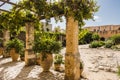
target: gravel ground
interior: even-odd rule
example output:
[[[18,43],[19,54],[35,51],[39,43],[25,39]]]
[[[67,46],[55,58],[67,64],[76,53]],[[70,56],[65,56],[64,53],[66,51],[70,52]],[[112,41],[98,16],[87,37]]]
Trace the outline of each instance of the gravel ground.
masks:
[[[117,72],[117,66],[120,65],[120,51],[116,51],[109,49],[100,48],[94,49],[88,48],[88,45],[81,45],[80,47],[79,45],[79,50],[81,57],[82,60],[84,64],[84,69],[82,75],[87,79],[80,79],[83,80],[120,80],[116,72]],[[64,80],[64,73],[56,72],[53,67],[49,70],[51,71],[46,73],[42,72],[42,68],[38,65],[37,65],[26,67],[24,62],[19,61],[17,62],[12,62],[11,58],[4,58],[0,57],[0,80]],[[65,48],[61,50],[61,54],[63,54],[63,56],[65,52]]]

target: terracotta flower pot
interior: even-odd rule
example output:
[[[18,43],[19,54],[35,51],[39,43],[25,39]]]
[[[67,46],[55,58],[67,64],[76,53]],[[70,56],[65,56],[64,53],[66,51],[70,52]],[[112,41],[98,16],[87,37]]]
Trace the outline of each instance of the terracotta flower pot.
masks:
[[[60,71],[60,68],[61,64],[54,64],[55,69],[56,71]]]
[[[0,57],[3,53],[3,48],[0,48]]]
[[[45,55],[41,53],[40,56],[40,65],[41,65],[43,69],[43,73],[44,72],[50,71],[49,70],[52,65],[53,61],[53,55],[48,53],[45,54]]]
[[[12,61],[17,61],[19,57],[19,56],[18,52],[17,54],[14,48],[10,50],[10,55],[12,59]]]

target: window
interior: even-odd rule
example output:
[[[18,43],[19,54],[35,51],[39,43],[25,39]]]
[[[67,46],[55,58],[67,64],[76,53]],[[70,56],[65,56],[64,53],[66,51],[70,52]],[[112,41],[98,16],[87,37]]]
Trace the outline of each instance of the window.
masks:
[[[117,29],[120,30],[120,27]]]

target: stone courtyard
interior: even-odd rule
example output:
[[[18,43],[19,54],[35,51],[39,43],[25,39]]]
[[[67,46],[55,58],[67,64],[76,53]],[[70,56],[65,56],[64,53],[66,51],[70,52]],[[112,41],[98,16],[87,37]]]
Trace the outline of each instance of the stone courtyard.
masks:
[[[80,80],[120,80],[120,77],[118,77],[117,72],[118,71],[117,66],[120,65],[120,51],[115,51],[110,49],[98,48],[94,49],[88,48],[88,45],[81,45],[79,46],[79,50],[81,57],[81,58],[84,64],[84,69],[82,74],[84,78]],[[64,80],[64,70],[61,72],[54,71],[54,67],[52,65],[50,72],[44,73],[42,70],[41,66],[37,65],[31,66],[25,66],[25,62],[21,61],[16,62],[12,62],[12,59],[10,58],[4,58],[0,57],[0,80]],[[63,54],[63,56],[65,52],[65,48],[61,50],[61,54]],[[64,69],[64,67],[62,64],[62,69]]]

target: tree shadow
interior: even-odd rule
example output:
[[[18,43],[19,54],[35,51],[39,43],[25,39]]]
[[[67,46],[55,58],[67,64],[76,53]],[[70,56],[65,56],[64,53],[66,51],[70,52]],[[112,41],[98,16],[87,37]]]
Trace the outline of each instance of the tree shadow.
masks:
[[[56,78],[56,75],[52,69],[51,72],[42,72],[42,67],[37,65],[29,66],[25,66],[25,62],[18,61],[16,62],[11,62],[13,61],[9,58],[10,59],[6,58],[4,60],[4,58],[0,60],[0,80],[61,80],[63,79],[59,79],[58,75]]]
[[[28,78],[28,75],[34,67],[35,66],[24,66],[19,74],[20,75],[15,76],[17,77],[11,80],[30,80]],[[21,79],[21,78],[22,78],[23,79]]]
[[[41,72],[39,76],[40,79],[38,80],[57,80],[55,76],[52,72]]]
[[[11,60],[7,59],[2,59],[2,61],[0,61],[0,80],[9,80],[13,78],[15,77],[13,76],[17,76],[15,75],[19,74],[20,70],[23,68],[24,64],[23,62],[12,62]],[[4,60],[5,60],[5,61],[4,62]]]
[[[12,60],[11,58],[10,58],[0,58],[0,65],[6,64],[13,61]]]

